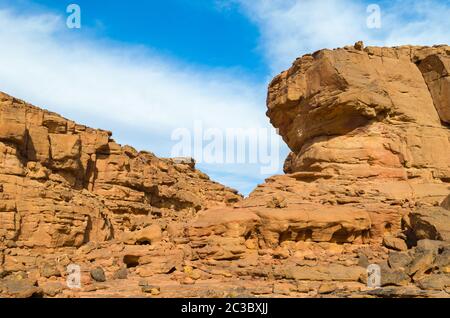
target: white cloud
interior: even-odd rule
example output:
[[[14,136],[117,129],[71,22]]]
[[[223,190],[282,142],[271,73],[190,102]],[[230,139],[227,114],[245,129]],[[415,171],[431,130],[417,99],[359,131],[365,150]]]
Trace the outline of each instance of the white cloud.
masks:
[[[171,141],[171,132],[177,128],[192,128],[194,121],[202,121],[204,126],[222,129],[230,128],[271,127],[265,115],[265,85],[247,80],[244,74],[233,71],[192,66],[160,56],[145,48],[131,47],[123,44],[106,42],[93,38],[91,34],[67,29],[65,23],[65,17],[46,13],[24,14],[2,9],[0,15],[0,90],[88,125],[113,131],[118,141],[152,151],[162,156],[169,156],[175,142]],[[259,165],[246,165],[230,164],[221,172],[221,167],[212,165],[203,167],[214,172],[212,177],[220,181],[234,181],[227,184],[233,186],[245,185],[244,192],[249,193],[248,175],[251,171],[261,181],[265,176],[259,176]]]
[[[0,40],[3,45],[0,51],[0,88],[11,93],[18,93],[21,97],[65,111],[69,109],[100,115],[115,121],[130,123],[140,128],[170,131],[172,128],[183,127],[196,119],[218,128],[233,126],[241,127],[266,125],[260,111],[264,106],[257,94],[257,88],[241,79],[239,75],[213,70],[198,70],[174,61],[169,61],[138,48],[104,45],[78,37],[70,36],[61,17],[52,15],[20,16],[9,11],[0,11]]]
[[[319,49],[339,47],[363,40],[369,45],[431,44],[450,43],[450,4],[446,1],[372,1],[380,5],[382,12],[382,29],[368,29],[366,23],[367,15],[366,8],[370,1],[340,0],[217,0],[218,4],[238,3],[243,12],[259,27],[261,35],[259,48],[271,69],[271,74],[257,83],[236,70],[210,69],[196,65],[187,65],[160,55],[146,48],[109,42],[94,36],[92,30],[73,31],[65,28],[65,16],[46,12],[21,14],[16,11],[0,9],[0,90],[94,127],[112,130],[119,142],[135,145],[140,149],[151,150],[162,156],[170,155],[172,143],[170,136],[173,130],[181,127],[192,128],[195,119],[203,121],[205,128],[244,128],[271,127],[265,115],[266,80],[289,66],[296,57]],[[247,193],[256,182],[262,181],[258,165],[199,166],[211,173],[212,177],[231,186],[235,186]],[[281,152],[280,164],[287,151],[284,147]]]
[[[450,2],[435,0],[385,1],[326,0],[236,0],[250,19],[258,25],[261,31],[261,49],[272,69],[272,73],[277,73],[289,67],[296,57],[324,48],[334,48],[352,44],[359,40],[363,40],[369,45],[401,45],[405,44],[430,45],[450,42],[450,18]],[[367,6],[372,3],[379,5],[381,9],[382,25],[381,29],[369,29],[366,23],[368,15]]]
[[[384,42],[385,45],[404,45],[402,44],[423,45],[450,44],[450,1],[428,0],[414,1],[410,0],[405,2],[397,2],[388,9],[384,18],[385,21],[386,35]]]

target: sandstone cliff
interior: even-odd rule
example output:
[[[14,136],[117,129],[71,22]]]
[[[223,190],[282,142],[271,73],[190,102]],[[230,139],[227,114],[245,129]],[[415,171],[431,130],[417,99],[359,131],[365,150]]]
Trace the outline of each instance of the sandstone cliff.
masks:
[[[401,217],[416,205],[438,205],[449,192],[450,182],[450,132],[449,125],[450,59],[448,46],[433,47],[363,48],[349,47],[332,51],[326,50],[304,56],[296,61],[291,68],[274,79],[269,88],[268,105],[268,115],[292,150],[285,164],[285,172],[290,173],[306,173],[308,178],[318,179],[312,184],[301,184],[309,190],[299,189],[302,193],[317,191],[326,193],[307,200],[326,202],[330,204],[361,207],[368,212],[372,221],[371,238],[380,238],[385,230],[399,229]]]
[[[110,132],[88,128],[50,112],[42,110],[2,93],[0,99],[0,243],[31,247],[39,246],[52,247],[74,246],[78,247],[87,242],[102,242],[116,238],[120,239],[152,225],[164,229],[168,224],[165,220],[181,220],[192,218],[198,210],[214,205],[225,205],[241,200],[237,192],[209,180],[208,176],[195,169],[195,164],[188,159],[183,160],[161,159],[148,152],[139,152],[129,146],[121,146],[114,142]]]
[[[449,91],[450,51],[449,46],[384,48],[355,46],[334,50],[323,50],[296,60],[292,67],[275,78],[269,86],[267,114],[292,151],[285,163],[286,175],[271,177],[242,202],[244,220],[250,212],[264,245],[277,246],[283,241],[311,240],[317,242],[375,242],[400,231],[402,217],[419,206],[438,206],[450,192],[450,129],[447,115],[450,107]]]
[[[370,47],[364,48],[361,42],[354,46],[333,50],[323,50],[298,58],[290,69],[277,76],[270,84],[267,101],[268,116],[292,151],[285,163],[285,175],[271,177],[256,189],[224,217],[225,212],[220,210],[201,212],[189,229],[189,238],[209,251],[204,257],[245,257],[245,248],[239,252],[239,246],[256,248],[260,254],[268,253],[277,258],[285,258],[298,265],[297,256],[301,259],[311,252],[316,266],[325,266],[322,272],[344,260],[351,264],[353,250],[361,251],[361,246],[371,246],[371,257],[387,260],[389,253],[382,245],[392,250],[407,251],[414,256],[416,245],[430,239],[446,241],[450,225],[449,213],[441,207],[448,207],[448,196],[450,192],[450,125],[448,114],[450,110],[450,46],[422,47],[409,46],[390,48]],[[385,265],[383,271],[388,278],[384,285],[408,285],[412,278],[401,272],[407,269]],[[349,250],[341,251],[341,259],[330,261],[336,246],[346,246]],[[437,273],[445,275],[426,279],[450,281],[448,267]],[[305,268],[294,268],[294,273],[284,272],[281,277],[293,277]],[[307,268],[307,279],[318,280],[314,270]],[[421,271],[412,281],[424,279]],[[339,280],[339,274],[334,273],[329,280]],[[211,249],[219,241],[221,249]],[[342,271],[353,272],[351,265]]]
[[[378,48],[358,44],[353,47],[321,51],[298,58],[291,68],[275,78],[269,86],[267,115],[292,151],[285,163],[285,175],[272,176],[244,200],[233,190],[213,182],[186,159],[160,159],[152,154],[116,144],[109,132],[88,128],[4,94],[0,95],[0,277],[0,295],[18,297],[37,295],[49,297],[126,296],[231,297],[256,295],[318,297],[329,295],[371,297],[449,297],[450,287],[450,46]],[[67,267],[75,263],[82,268],[82,289],[66,288]],[[368,264],[378,264],[382,270],[381,289],[367,289],[367,268]]]

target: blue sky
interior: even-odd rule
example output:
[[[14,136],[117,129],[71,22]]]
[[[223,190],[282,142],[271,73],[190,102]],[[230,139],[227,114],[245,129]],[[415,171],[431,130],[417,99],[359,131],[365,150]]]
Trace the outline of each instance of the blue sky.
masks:
[[[161,156],[170,156],[174,145],[171,135],[178,128],[192,129],[195,121],[201,121],[205,127],[223,131],[228,128],[256,128],[267,129],[271,127],[265,115],[266,86],[274,75],[289,67],[295,57],[323,48],[334,48],[363,40],[370,45],[433,44],[450,43],[450,0],[367,1],[349,0],[170,0],[161,1],[47,0],[0,0],[0,90],[88,125],[113,131],[115,139],[121,143],[152,151]],[[261,163],[229,164],[201,163],[197,166],[214,178],[247,194],[272,173],[261,173]],[[81,6],[82,29],[68,29],[65,24],[66,8],[71,2]],[[381,29],[367,28],[368,4],[377,4],[381,10]],[[281,173],[283,161],[289,150],[282,143],[277,153],[277,173]],[[270,140],[269,144],[275,147],[275,140]]]
[[[3,2],[30,12],[39,10],[44,12],[50,10],[56,14],[64,13],[69,4],[76,3],[82,8],[83,27],[94,33],[98,37],[135,45],[143,45],[165,55],[182,60],[186,63],[196,64],[202,66],[225,68],[239,68],[259,76],[267,74],[267,66],[264,62],[263,56],[258,51],[259,28],[241,13],[237,5],[226,6],[215,0],[174,0],[162,1],[146,0],[124,1],[82,0],[71,1],[57,0],[40,0],[30,1],[16,0]]]

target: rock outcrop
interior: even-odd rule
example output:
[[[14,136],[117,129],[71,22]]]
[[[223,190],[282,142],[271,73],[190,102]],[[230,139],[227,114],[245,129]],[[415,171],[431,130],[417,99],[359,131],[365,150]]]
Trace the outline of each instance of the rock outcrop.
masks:
[[[167,242],[170,236],[183,235],[176,232],[200,210],[212,207],[225,207],[241,200],[241,196],[234,190],[212,181],[203,173],[195,168],[195,162],[189,158],[162,159],[149,152],[139,152],[129,146],[121,146],[112,139],[111,132],[89,128],[0,92],[0,277],[6,277],[4,293],[15,296],[42,294],[42,289],[35,286],[47,285],[47,281],[37,281],[68,275],[65,266],[70,264],[78,248],[100,244],[112,250],[103,255],[110,260],[116,246],[137,247]],[[14,283],[18,273],[33,283]],[[89,262],[87,255],[83,254],[77,263]],[[59,294],[64,288],[59,287],[56,293],[53,287],[48,295]],[[126,266],[123,260],[126,255],[120,255],[121,265]]]
[[[275,251],[273,255],[288,259],[297,253],[301,242],[312,244],[329,244],[326,249],[333,249],[336,245],[369,246],[379,252],[378,257],[387,258],[386,249],[404,251],[415,247],[422,239],[440,240],[448,243],[448,212],[438,206],[447,207],[450,190],[450,129],[448,118],[450,107],[448,74],[450,59],[450,46],[422,47],[409,46],[390,48],[366,47],[361,44],[334,50],[323,50],[298,58],[291,68],[277,76],[270,84],[267,101],[268,116],[292,151],[284,163],[285,175],[271,177],[253,191],[248,198],[236,205],[226,218],[220,217],[225,211],[208,211],[199,214],[189,230],[190,239],[194,247],[200,246],[201,256],[216,257],[245,258],[244,245],[258,249]],[[324,258],[315,257],[319,264],[330,265]],[[407,274],[403,279],[408,284],[413,282]],[[220,245],[221,249],[210,247]]]
[[[296,60],[292,67],[275,78],[269,86],[267,114],[292,151],[285,163],[286,175],[271,177],[242,202],[243,211],[253,210],[259,220],[256,226],[264,241],[272,246],[284,240],[311,240],[317,242],[352,242],[357,239],[362,242],[381,242],[383,237],[401,231],[401,218],[417,208],[438,206],[450,192],[450,131],[446,114],[450,109],[450,103],[447,72],[450,59],[450,46],[384,48],[355,46],[334,50],[323,50]],[[247,212],[238,211],[245,221]],[[227,220],[217,219],[219,223]]]
[[[270,85],[268,99],[268,115],[292,150],[285,164],[285,171],[289,174],[302,173],[309,179],[299,183],[295,192],[299,194],[324,193],[307,199],[313,201],[318,199],[327,204],[359,207],[368,212],[373,223],[370,233],[372,239],[379,239],[387,229],[397,231],[400,227],[400,218],[418,205],[436,205],[449,193],[450,181],[450,130],[448,124],[448,114],[450,107],[448,70],[450,65],[450,49],[447,45],[438,47],[358,48],[349,47],[332,51],[324,50],[298,59],[289,70],[276,77]]]
[[[449,229],[450,171],[450,46],[378,48],[358,44],[353,47],[321,51],[298,58],[291,68],[275,78],[269,86],[267,115],[292,151],[284,165],[286,174],[270,177],[244,200],[233,190],[211,181],[187,158],[161,159],[150,153],[119,145],[112,140],[110,132],[88,128],[4,94],[0,94],[0,295],[10,297],[88,297],[92,296],[205,297],[265,296],[316,297],[338,296],[381,297],[450,297]],[[369,264],[378,264],[381,270],[380,289],[367,288]],[[80,288],[69,288],[65,281],[70,277],[69,265],[79,266],[81,277]]]
[[[121,146],[114,142],[110,132],[88,128],[60,116],[37,108],[15,98],[0,94],[0,241],[28,247],[60,247],[69,246],[78,247],[88,242],[104,242],[114,238],[118,239],[150,226],[156,226],[160,232],[166,225],[162,220],[191,218],[198,210],[211,206],[231,204],[241,199],[237,192],[209,180],[208,176],[195,169],[195,163],[179,160],[161,159],[148,152],[139,152],[129,146]],[[142,240],[148,239],[144,234]],[[154,234],[152,238],[159,239]]]

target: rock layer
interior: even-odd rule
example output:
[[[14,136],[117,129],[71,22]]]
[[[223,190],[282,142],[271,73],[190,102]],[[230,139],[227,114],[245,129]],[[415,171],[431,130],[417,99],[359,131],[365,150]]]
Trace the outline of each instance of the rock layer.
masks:
[[[450,52],[449,46],[380,48],[356,46],[333,50],[323,50],[298,58],[291,68],[277,76],[269,86],[267,115],[292,151],[285,163],[285,175],[272,177],[256,188],[233,214],[242,215],[238,222],[242,228],[255,227],[260,247],[279,245],[284,240],[306,240],[316,242],[360,242],[380,244],[401,231],[401,220],[414,209],[438,206],[450,192],[450,134],[446,114],[450,109],[447,71]],[[216,217],[217,227],[226,226],[226,219]],[[256,217],[248,219],[248,209],[253,210]],[[247,231],[240,236],[250,235]]]
[[[244,200],[233,190],[211,181],[188,158],[162,159],[148,152],[139,152],[129,146],[120,146],[112,140],[110,132],[88,128],[4,94],[0,94],[0,297],[143,297],[239,297],[261,296],[294,297],[450,297],[449,221],[450,177],[450,149],[449,46],[378,48],[358,44],[353,47],[321,51],[298,58],[291,68],[275,78],[269,86],[267,114],[292,151],[285,163],[285,174],[268,178]],[[371,264],[380,265],[381,287],[376,289],[369,288],[367,267]],[[72,288],[66,282],[73,264],[80,268],[80,288]]]
[[[241,199],[237,192],[212,181],[203,173],[195,169],[195,163],[185,160],[161,159],[148,152],[139,152],[129,146],[120,146],[112,139],[110,132],[88,128],[50,112],[39,109],[5,94],[0,95],[0,242],[32,247],[39,246],[47,247],[80,246],[88,242],[100,242],[124,238],[152,226],[160,232],[171,218],[181,221],[185,218],[189,219],[199,210],[210,206],[231,204]],[[144,236],[145,239],[162,239],[157,235]]]
[[[381,48],[356,45],[334,50],[323,50],[298,58],[291,68],[278,76],[270,83],[267,101],[268,116],[292,151],[285,163],[285,175],[271,177],[253,191],[250,196],[228,211],[233,217],[221,217],[226,211],[206,211],[197,215],[197,220],[189,227],[189,235],[194,251],[198,249],[200,258],[231,259],[246,259],[249,249],[254,248],[260,252],[269,250],[273,257],[290,260],[302,249],[302,242],[309,244],[309,250],[320,244],[328,244],[325,250],[341,245],[368,245],[379,252],[377,262],[382,265],[383,284],[399,286],[417,284],[417,280],[392,268],[383,265],[387,257],[387,249],[403,252],[425,240],[442,241],[448,246],[448,213],[438,206],[447,207],[450,190],[450,130],[448,124],[450,105],[448,78],[450,46]],[[296,277],[306,280],[302,273],[316,280],[332,266],[320,257],[313,257],[325,270],[292,267],[295,273],[287,273],[283,278]],[[398,291],[413,298],[431,294],[414,291],[416,287]],[[372,296],[398,297],[391,290]],[[435,274],[449,276],[445,266]],[[341,257],[351,263],[348,250]],[[428,290],[432,283],[419,285],[423,289]],[[359,271],[349,266],[344,271]],[[426,278],[434,282],[438,275]],[[339,280],[337,275],[330,280]]]
[[[268,97],[268,115],[273,125],[277,127],[292,151],[285,163],[285,171],[289,174],[301,173],[304,177],[297,184],[295,192],[304,196],[319,192],[323,195],[309,195],[308,201],[320,199],[333,205],[349,205],[365,209],[373,220],[372,238],[380,238],[385,228],[399,229],[401,217],[416,205],[436,205],[448,194],[450,186],[450,130],[448,126],[448,115],[450,111],[449,84],[450,46],[426,47],[406,47],[387,48],[354,46],[335,50],[323,50],[296,60],[292,67],[275,78],[270,85]]]

